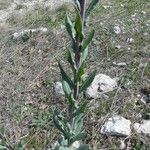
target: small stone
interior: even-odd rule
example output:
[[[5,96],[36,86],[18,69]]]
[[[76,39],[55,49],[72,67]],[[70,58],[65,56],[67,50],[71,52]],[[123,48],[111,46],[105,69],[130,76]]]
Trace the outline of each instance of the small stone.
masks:
[[[38,31],[42,31],[40,32],[44,33],[48,32],[48,29],[43,27],[42,27],[38,29],[40,30]]]
[[[113,62],[113,65],[115,65],[119,67],[126,67],[128,65],[124,62],[120,62],[120,63]]]
[[[122,4],[119,6],[124,7],[124,5]]]
[[[134,14],[130,16],[133,18],[136,17],[137,13]]]
[[[121,45],[116,45],[115,48],[120,49],[121,49]]]
[[[128,50],[131,50],[130,46],[129,48],[128,46]]]
[[[103,5],[103,8],[106,9],[111,8],[113,6],[107,5]]]
[[[132,38],[127,38],[126,42],[130,44],[134,43],[134,39]]]
[[[121,32],[121,28],[119,26],[115,26],[113,29],[116,34],[120,34]]]
[[[141,11],[142,14],[146,14],[146,12],[145,11]]]
[[[133,127],[134,127],[134,130],[138,133],[146,134],[146,135],[150,136],[150,120],[142,120],[144,121],[140,124],[141,123],[135,123]]]
[[[104,134],[116,135],[121,136],[129,136],[131,132],[131,126],[130,128],[131,124],[131,121],[126,119],[121,116],[117,116],[119,115],[112,117],[107,120],[104,124],[101,129],[101,133]]]
[[[48,30],[47,28],[41,27],[42,28],[34,29],[26,29],[22,31],[13,33],[12,37],[13,35],[13,39],[16,39],[17,40],[21,38],[26,34],[28,34],[36,32],[46,33]]]
[[[19,39],[22,35],[22,33],[18,33],[16,32],[14,33],[13,34],[13,39]]]
[[[122,150],[124,150],[126,148],[126,144],[125,144],[124,140],[120,140],[120,145],[119,149]]]
[[[65,94],[63,90],[62,83],[60,82],[56,82],[55,85],[55,93],[61,95],[65,95]]]
[[[80,147],[80,142],[79,141],[75,141],[72,145],[72,147],[77,149],[78,148]]]
[[[117,86],[117,80],[115,79],[113,79],[108,76],[104,74],[100,74],[96,75],[91,85],[87,88],[86,93],[85,93],[88,98],[97,98],[101,96],[101,95],[110,91],[113,91]]]

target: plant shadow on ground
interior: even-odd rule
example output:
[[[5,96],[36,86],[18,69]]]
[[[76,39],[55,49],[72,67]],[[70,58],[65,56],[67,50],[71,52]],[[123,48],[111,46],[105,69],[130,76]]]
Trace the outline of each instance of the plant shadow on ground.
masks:
[[[64,98],[56,95],[53,88],[54,86],[54,82],[60,80],[60,73],[57,64],[57,60],[61,60],[67,70],[68,66],[64,63],[66,45],[68,45],[68,38],[64,29],[64,18],[66,10],[72,11],[65,5],[64,5],[54,11],[38,6],[34,12],[27,12],[23,18],[19,18],[13,15],[7,20],[7,24],[11,25],[12,29],[3,29],[0,37],[1,41],[0,70],[0,75],[2,79],[0,83],[0,91],[1,89],[0,102],[0,124],[5,126],[9,131],[9,137],[11,144],[21,139],[26,143],[26,149],[46,149],[46,147],[56,139],[59,134],[53,127],[52,118],[52,109],[54,105],[60,108],[65,112],[63,100]],[[125,140],[126,144],[131,143],[131,149],[139,150],[144,144],[149,149],[149,137],[132,135],[127,139],[121,137],[117,138],[116,137],[104,136],[99,133],[100,128],[106,118],[112,114],[120,114],[134,122],[140,122],[143,118],[147,119],[149,113],[150,107],[149,105],[137,104],[137,95],[141,94],[140,90],[143,88],[149,88],[150,76],[150,71],[149,58],[150,54],[149,47],[149,12],[149,5],[148,0],[134,0],[130,1],[128,0],[118,1],[120,0],[110,1],[109,0],[100,2],[87,25],[93,27],[95,27],[96,33],[95,37],[89,49],[89,56],[87,68],[88,72],[96,67],[98,72],[106,74],[112,77],[119,77],[119,87],[114,91],[107,94],[108,99],[104,100],[103,98],[97,99],[99,105],[93,112],[89,108],[85,117],[86,126],[85,128],[89,137],[87,141],[90,145],[92,150],[109,149],[118,149],[120,140]],[[51,30],[46,34],[34,34],[25,42],[12,40],[11,35],[16,29],[33,28],[40,27],[43,26],[48,28]],[[120,34],[115,34],[113,30],[113,26],[118,26],[122,29]],[[124,62],[128,65],[124,67],[114,66],[113,62],[119,63]],[[128,42],[128,38],[133,38],[135,42]],[[97,121],[92,121],[90,118],[92,118]]]

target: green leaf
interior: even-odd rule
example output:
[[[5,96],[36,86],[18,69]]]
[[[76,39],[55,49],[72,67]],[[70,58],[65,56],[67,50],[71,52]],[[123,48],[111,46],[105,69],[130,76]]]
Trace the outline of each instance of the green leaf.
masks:
[[[58,150],[76,150],[74,148],[70,147],[66,147],[60,146]]]
[[[98,0],[92,0],[92,1],[89,5],[85,13],[85,18],[87,18],[93,10],[98,2],[100,1]]]
[[[81,52],[82,52],[87,48],[88,48],[89,43],[92,41],[95,31],[96,30],[92,30],[85,41],[83,43],[83,47],[82,45]]]
[[[75,111],[74,116],[76,116],[82,113],[84,113],[87,105],[87,102],[83,102],[85,103],[81,104],[81,106]]]
[[[82,79],[83,74],[84,76],[84,64],[83,62],[79,69],[77,75],[77,80],[79,83]]]
[[[60,64],[59,62],[58,64],[61,72],[62,78],[62,79],[68,83],[70,87],[70,89],[72,89],[74,85],[71,79],[70,78],[65,72],[63,68]]]
[[[82,84],[80,87],[79,93],[80,91],[80,93],[84,91],[90,86],[94,79],[96,74],[96,70],[92,72],[86,79]]]
[[[66,15],[65,22],[67,31],[73,41],[74,41],[75,37],[75,33],[76,35],[74,28],[74,26],[69,16],[68,15],[67,13]]]
[[[72,130],[75,135],[79,134],[80,133],[81,133],[83,126],[83,114],[79,114],[79,115],[74,117],[71,125],[72,126]]]
[[[13,145],[13,150],[24,150],[24,146],[23,145],[20,141],[19,143]]]
[[[68,83],[64,80],[62,82],[63,89],[65,93],[66,96],[69,97],[71,93],[71,89]]]
[[[77,6],[78,10],[80,10],[80,5],[79,0],[74,0],[75,5]]]
[[[81,53],[81,57],[82,63],[85,61],[88,55],[88,48],[87,48]]]
[[[4,146],[0,145],[0,150],[10,150],[5,146]]]
[[[71,51],[68,49],[67,53],[68,53],[67,57],[68,55],[67,59],[70,64],[72,69],[75,74],[76,70],[75,72],[76,68],[75,70],[75,64]]]
[[[78,134],[71,139],[71,143],[75,143],[73,142],[83,140],[86,138],[86,133],[80,133]]]
[[[72,108],[76,108],[75,102],[76,103],[75,99],[74,99],[72,94],[70,94],[70,95],[67,99],[69,104],[71,107]]]
[[[75,150],[90,150],[88,145],[84,144],[82,145],[78,148]]]
[[[75,24],[76,38],[77,39],[80,41],[82,41],[84,36],[83,34],[82,27],[82,20],[79,10],[75,7],[77,15],[76,18]]]
[[[61,113],[59,118],[58,114],[59,115],[57,111],[58,110],[55,110],[53,116],[53,120],[54,124],[59,131],[63,133],[65,138],[69,138],[69,133],[66,131],[65,126],[66,128],[64,120],[61,116]]]

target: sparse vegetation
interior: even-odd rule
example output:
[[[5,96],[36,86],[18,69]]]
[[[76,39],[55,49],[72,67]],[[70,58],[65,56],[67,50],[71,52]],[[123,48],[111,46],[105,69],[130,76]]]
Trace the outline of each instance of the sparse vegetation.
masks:
[[[12,146],[22,140],[25,149],[48,149],[50,145],[57,140],[60,134],[54,127],[52,120],[53,115],[52,110],[54,106],[60,108],[63,112],[67,112],[63,97],[59,97],[54,93],[53,86],[55,82],[60,80],[60,74],[57,61],[61,60],[62,64],[69,75],[71,74],[67,64],[65,63],[67,50],[65,45],[69,46],[68,37],[64,28],[64,20],[66,10],[70,15],[73,9],[70,10],[70,4],[66,4],[56,10],[46,9],[42,6],[38,6],[36,10],[25,12],[23,16],[12,14],[5,24],[0,25],[1,32],[0,35],[0,85],[0,125],[8,129],[8,139]],[[134,133],[128,137],[119,137],[101,135],[99,131],[106,118],[114,114],[120,114],[133,122],[139,122],[143,119],[149,119],[150,107],[149,103],[145,104],[139,102],[140,97],[147,95],[140,91],[145,88],[148,94],[150,86],[150,67],[149,58],[150,54],[149,47],[150,40],[149,29],[150,22],[149,18],[150,10],[149,11],[150,4],[148,0],[113,0],[101,0],[87,22],[86,35],[90,32],[93,25],[96,31],[89,49],[93,49],[89,53],[86,68],[89,73],[96,68],[98,72],[106,74],[110,76],[119,78],[119,87],[114,91],[107,93],[105,98],[98,98],[99,106],[93,110],[88,109],[85,115],[84,121],[87,138],[84,142],[88,144],[91,150],[119,149],[120,141],[124,141],[126,147],[134,150],[146,149],[150,149],[149,137],[142,135],[138,136]],[[32,36],[25,42],[12,40],[11,35],[19,30],[37,28],[42,26],[47,27],[49,32],[45,34],[38,33]],[[7,1],[0,1],[1,11],[9,6]],[[116,34],[113,30],[114,26],[119,26],[121,29],[121,34]],[[125,62],[127,66],[118,66],[113,63]],[[133,38],[135,41],[129,42],[128,38]]]

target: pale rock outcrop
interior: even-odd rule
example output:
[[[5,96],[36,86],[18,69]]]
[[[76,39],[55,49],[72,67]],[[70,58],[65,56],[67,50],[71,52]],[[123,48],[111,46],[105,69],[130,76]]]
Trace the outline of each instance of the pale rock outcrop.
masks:
[[[112,91],[117,87],[117,79],[113,79],[108,76],[104,74],[100,74],[96,75],[91,85],[87,88],[86,95],[88,98],[96,98],[100,96],[102,94],[107,92]]]
[[[131,126],[130,128],[131,124],[131,121],[126,119],[121,116],[117,116],[119,115],[112,117],[107,120],[104,124],[101,129],[101,133],[104,134],[114,135],[121,136],[129,136],[131,133]]]
[[[150,136],[150,120],[142,120],[144,121],[140,124],[141,123],[135,123],[133,127],[134,127],[134,130],[138,133],[140,133],[145,134]]]

